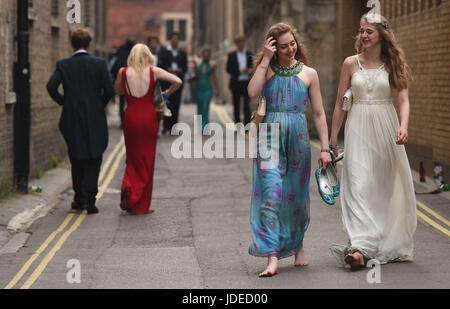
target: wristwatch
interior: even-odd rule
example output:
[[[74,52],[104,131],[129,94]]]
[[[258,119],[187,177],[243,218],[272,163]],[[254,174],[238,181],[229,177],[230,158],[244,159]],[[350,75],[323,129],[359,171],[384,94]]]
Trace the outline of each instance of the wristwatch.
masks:
[[[331,151],[328,149],[323,149],[322,148],[321,153],[328,153]]]

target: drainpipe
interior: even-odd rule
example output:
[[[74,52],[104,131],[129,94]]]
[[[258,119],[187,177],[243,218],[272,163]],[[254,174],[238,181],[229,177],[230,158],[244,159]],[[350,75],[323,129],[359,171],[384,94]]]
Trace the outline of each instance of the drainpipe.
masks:
[[[28,0],[17,0],[17,41],[18,61],[14,63],[14,68],[13,72],[14,76],[14,90],[17,95],[17,102],[14,107],[14,178],[17,190],[27,194],[28,190],[28,181],[30,166],[30,139],[31,117],[30,79],[29,46],[28,15]]]

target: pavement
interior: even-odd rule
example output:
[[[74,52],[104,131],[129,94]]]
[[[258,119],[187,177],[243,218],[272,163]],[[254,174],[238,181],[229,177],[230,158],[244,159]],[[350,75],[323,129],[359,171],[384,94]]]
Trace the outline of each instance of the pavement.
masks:
[[[110,181],[98,206],[101,214],[92,216],[75,215],[69,218],[72,196],[69,164],[65,162],[56,169],[45,173],[43,177],[29,184],[43,186],[42,194],[16,195],[0,204],[0,284],[4,287],[19,270],[23,270],[24,278],[19,278],[13,287],[54,288],[293,288],[369,288],[365,273],[344,271],[337,266],[328,249],[331,243],[346,243],[346,238],[342,231],[339,202],[333,207],[326,206],[319,197],[315,183],[311,180],[311,225],[305,239],[305,246],[311,265],[301,269],[293,269],[290,259],[280,261],[280,274],[269,281],[258,279],[257,275],[265,266],[266,260],[248,256],[247,249],[251,239],[248,222],[252,175],[251,160],[233,159],[216,159],[204,160],[188,159],[178,160],[169,155],[175,136],[162,136],[158,142],[152,208],[156,212],[149,216],[131,216],[123,214],[118,207],[120,183],[124,167],[124,157],[117,153],[106,181]],[[412,263],[383,265],[383,284],[377,288],[449,288],[450,269],[449,254],[449,237],[436,228],[433,222],[447,227],[429,212],[423,211],[425,217],[432,218],[431,222],[420,218],[416,236],[416,260]],[[434,195],[418,195],[418,199],[432,210],[446,218],[450,218],[450,191]],[[47,236],[63,231],[63,235],[36,268],[29,279],[25,280],[32,268],[24,269],[26,260],[40,252],[41,244],[52,243]],[[115,106],[109,106],[110,142],[105,158],[112,155],[121,138]],[[81,261],[84,276],[80,285],[68,284],[66,279],[67,261],[74,259]],[[231,113],[231,106],[217,106],[211,110],[211,121],[224,121]],[[181,120],[193,126],[194,104],[182,104]],[[433,180],[428,178],[426,183],[414,183],[418,192],[434,190]],[[68,231],[59,223],[68,221],[72,225]],[[319,154],[319,150],[312,146],[313,161]],[[417,173],[413,171],[414,179],[418,179]]]

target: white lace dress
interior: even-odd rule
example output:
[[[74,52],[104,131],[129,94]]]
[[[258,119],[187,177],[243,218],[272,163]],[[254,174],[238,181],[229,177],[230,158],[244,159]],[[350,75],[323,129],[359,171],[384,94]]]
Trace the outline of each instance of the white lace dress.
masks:
[[[417,224],[415,192],[410,167],[404,145],[396,145],[396,133],[400,126],[396,111],[392,102],[392,95],[389,83],[389,76],[383,66],[378,69],[363,69],[358,57],[359,71],[353,74],[351,82],[353,97],[353,105],[348,114],[345,130],[345,140],[344,145],[345,155],[341,177],[341,196],[342,218],[344,229],[348,236],[349,242],[347,246],[333,244],[330,249],[334,256],[344,265],[344,256],[348,253],[352,253],[358,250],[368,259],[376,259],[382,264],[394,261],[408,261],[413,259],[413,236]]]

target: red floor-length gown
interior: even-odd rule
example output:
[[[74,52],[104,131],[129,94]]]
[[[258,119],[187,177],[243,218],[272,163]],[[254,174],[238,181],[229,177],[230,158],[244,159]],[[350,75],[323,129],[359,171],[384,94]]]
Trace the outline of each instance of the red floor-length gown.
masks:
[[[150,207],[152,196],[154,169],[158,129],[157,116],[153,103],[153,96],[155,80],[152,68],[150,66],[150,79],[149,88],[145,96],[137,98],[129,94],[126,84],[126,77],[127,67],[122,72],[122,84],[125,91],[127,102],[123,129],[126,149],[126,168],[124,178],[122,184],[122,196],[128,195],[128,206],[127,211],[133,214],[148,214],[153,212]]]

